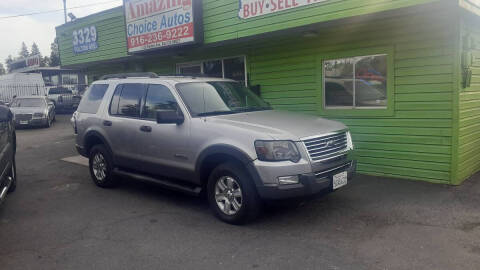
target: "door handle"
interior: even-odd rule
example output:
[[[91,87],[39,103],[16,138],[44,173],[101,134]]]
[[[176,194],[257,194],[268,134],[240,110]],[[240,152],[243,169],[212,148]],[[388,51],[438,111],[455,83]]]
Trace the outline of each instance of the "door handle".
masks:
[[[146,132],[151,132],[152,131],[152,127],[150,126],[141,126],[140,129],[141,131]]]
[[[103,120],[103,125],[106,126],[112,126],[112,122],[107,120],[105,120],[104,122]]]

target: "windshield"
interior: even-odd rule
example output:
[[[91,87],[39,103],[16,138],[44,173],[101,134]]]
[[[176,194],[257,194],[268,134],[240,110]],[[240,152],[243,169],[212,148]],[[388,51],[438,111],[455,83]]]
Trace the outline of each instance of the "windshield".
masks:
[[[45,105],[45,103],[43,99],[37,98],[16,98],[12,103],[11,107],[44,107]]]
[[[181,83],[176,85],[178,91],[189,109],[192,116],[202,116],[222,114],[228,114],[251,111],[266,110],[271,109],[270,105],[252,92],[242,84],[237,82],[231,82],[218,81],[214,82],[203,82]]]
[[[49,94],[51,95],[56,94],[72,94],[72,91],[68,89],[64,88],[52,88],[49,90]]]

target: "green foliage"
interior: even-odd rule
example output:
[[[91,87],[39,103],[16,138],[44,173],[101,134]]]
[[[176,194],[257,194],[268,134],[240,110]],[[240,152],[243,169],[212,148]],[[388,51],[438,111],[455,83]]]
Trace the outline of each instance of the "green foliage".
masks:
[[[25,42],[22,42],[21,48],[19,54],[19,55],[21,58],[25,58],[29,56],[30,54],[26,45]]]
[[[59,66],[60,64],[60,59],[58,42],[58,38],[56,36],[53,43],[51,43],[51,53],[49,59],[49,66]]]
[[[5,60],[5,61],[7,68],[8,73],[11,69],[11,63],[14,62],[14,57],[13,59],[12,55],[9,55]]]

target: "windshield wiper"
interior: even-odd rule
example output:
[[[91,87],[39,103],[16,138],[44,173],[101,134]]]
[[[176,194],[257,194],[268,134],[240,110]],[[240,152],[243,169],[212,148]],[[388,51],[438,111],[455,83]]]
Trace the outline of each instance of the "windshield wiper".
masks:
[[[217,115],[228,114],[232,114],[236,113],[236,111],[226,110],[221,110],[217,111],[212,111],[208,112],[198,113],[197,116],[210,116]]]
[[[257,111],[268,110],[272,110],[272,108],[270,107],[265,106],[263,107],[257,107],[241,108],[235,109],[235,111],[240,112],[246,112]]]

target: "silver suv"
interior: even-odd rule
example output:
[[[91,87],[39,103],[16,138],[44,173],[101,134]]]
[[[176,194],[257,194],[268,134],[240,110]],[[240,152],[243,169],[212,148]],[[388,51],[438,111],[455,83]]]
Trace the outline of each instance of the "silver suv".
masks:
[[[341,123],[313,116],[275,110],[241,83],[225,79],[182,76],[159,77],[154,74],[122,74],[107,76],[93,83],[86,93],[72,119],[76,137],[76,146],[79,153],[88,158],[91,176],[95,184],[101,187],[112,187],[118,182],[116,176],[126,176],[140,180],[157,183],[169,188],[199,195],[204,190],[214,214],[225,222],[236,224],[243,223],[255,217],[260,211],[263,200],[273,200],[307,196],[322,192],[329,192],[345,185],[355,172],[356,162],[350,158],[353,146],[350,134],[346,127]]]

